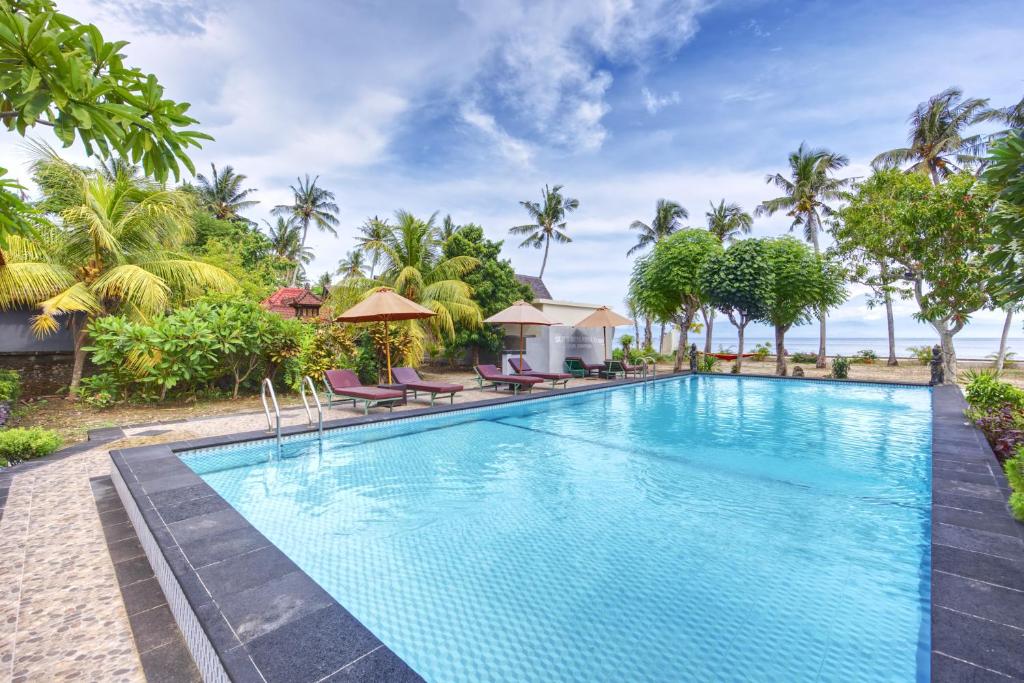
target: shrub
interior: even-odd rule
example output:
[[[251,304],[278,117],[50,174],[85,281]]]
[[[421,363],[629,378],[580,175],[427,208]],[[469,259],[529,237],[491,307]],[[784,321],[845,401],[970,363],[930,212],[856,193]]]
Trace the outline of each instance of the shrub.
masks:
[[[30,459],[47,455],[59,448],[61,444],[61,439],[54,431],[36,427],[31,428],[17,428],[0,430],[0,461],[11,464]]]
[[[5,402],[13,404],[16,403],[20,395],[20,374],[14,370],[0,370],[0,402]]]
[[[876,352],[870,349],[865,349],[858,352],[851,362],[867,364],[873,364],[878,361],[878,356]]]
[[[1004,470],[1010,485],[1013,490],[1009,501],[1011,509],[1016,519],[1024,522],[1024,447],[1018,447],[1015,452],[1015,456],[1004,461]]]
[[[927,366],[931,362],[932,356],[932,347],[928,346],[913,346],[906,349],[912,356],[916,358],[921,365]]]
[[[1019,411],[1024,408],[1024,391],[1006,382],[1001,381],[994,373],[982,371],[975,371],[965,375],[969,379],[965,392],[966,399],[972,408],[982,412],[986,412],[1005,405]]]
[[[764,361],[771,352],[772,344],[769,342],[765,342],[756,344],[752,352],[754,359],[758,361]]]
[[[985,435],[998,459],[1004,461],[1014,455],[1018,448],[1024,445],[1024,418],[1019,411],[1008,405],[1004,405],[984,412],[973,408],[970,412],[970,416]]]
[[[701,353],[698,355],[697,364],[698,372],[703,373],[717,373],[721,362],[721,360],[715,356],[708,354]]]
[[[832,360],[830,376],[835,379],[847,379],[851,362],[848,358],[837,354]]]
[[[817,360],[817,354],[801,352],[796,352],[790,355],[790,360],[795,363],[814,364]]]

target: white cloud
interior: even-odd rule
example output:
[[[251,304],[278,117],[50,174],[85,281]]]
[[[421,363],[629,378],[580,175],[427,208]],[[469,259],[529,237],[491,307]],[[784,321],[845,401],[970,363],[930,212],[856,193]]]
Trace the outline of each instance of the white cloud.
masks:
[[[680,103],[680,97],[678,91],[673,91],[666,95],[657,95],[648,88],[644,87],[641,92],[645,108],[651,115],[657,114],[662,109],[670,105]]]
[[[493,116],[482,111],[472,104],[465,104],[460,110],[460,114],[463,120],[481,132],[496,145],[499,151],[506,159],[519,166],[526,167],[530,165],[533,152],[529,144],[512,136],[499,126]]]

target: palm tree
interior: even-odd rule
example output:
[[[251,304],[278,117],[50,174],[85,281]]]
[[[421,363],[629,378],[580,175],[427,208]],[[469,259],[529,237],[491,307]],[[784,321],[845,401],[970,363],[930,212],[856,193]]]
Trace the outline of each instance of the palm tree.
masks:
[[[274,254],[292,264],[292,269],[288,279],[293,286],[303,270],[302,266],[311,262],[314,255],[312,249],[301,244],[301,232],[296,222],[290,218],[278,217],[274,226],[264,220]]]
[[[739,204],[735,203],[726,204],[723,198],[718,205],[710,202],[711,210],[705,214],[709,231],[717,237],[723,243],[735,241],[740,234],[749,234],[752,229],[753,219],[751,215],[743,210]]]
[[[381,219],[376,216],[367,219],[357,230],[356,238],[357,250],[364,253],[369,253],[371,258],[369,277],[373,280],[381,254],[381,248],[386,237],[392,233],[393,227],[389,224],[388,219]]]
[[[783,191],[783,195],[773,199],[763,201],[755,210],[756,215],[771,215],[782,210],[792,219],[790,230],[801,227],[806,240],[811,243],[816,254],[820,253],[819,235],[822,229],[822,217],[830,217],[835,213],[828,203],[841,199],[843,188],[848,184],[849,180],[835,178],[830,174],[848,165],[848,158],[823,148],[809,148],[803,143],[789,156],[790,178],[779,173],[766,175],[766,182],[775,186]],[[824,369],[826,357],[826,316],[823,308],[819,313],[819,347],[816,367]]]
[[[196,189],[201,205],[215,217],[220,220],[252,222],[240,215],[241,211],[252,207],[260,202],[248,198],[250,194],[257,190],[250,188],[242,190],[242,185],[248,177],[243,174],[236,174],[232,166],[228,165],[220,173],[211,162],[212,175],[209,179],[202,174],[197,174],[196,179],[198,184]]]
[[[650,225],[638,220],[633,221],[628,228],[639,231],[637,243],[627,251],[627,256],[652,245],[675,232],[681,227],[680,221],[689,217],[688,211],[676,202],[664,199],[659,199],[656,204],[656,210],[654,219]]]
[[[105,173],[80,168],[61,159],[47,148],[41,148],[33,165],[35,181],[49,201],[44,204],[57,222],[41,224],[36,237],[11,237],[0,262],[0,308],[29,305],[40,310],[32,320],[32,329],[39,337],[55,333],[65,318],[74,331],[74,365],[71,382],[72,396],[78,387],[84,365],[88,325],[96,317],[116,313],[143,320],[168,310],[173,302],[198,297],[209,291],[229,291],[238,285],[223,269],[180,255],[183,247],[193,236],[194,199],[183,190],[169,190],[144,179],[135,179],[123,167],[111,178]]]
[[[979,136],[963,137],[964,130],[985,115],[988,100],[974,98],[964,99],[960,88],[952,87],[919,104],[909,118],[910,128],[908,139],[909,146],[890,150],[877,155],[871,164],[876,168],[897,167],[910,162],[908,172],[927,173],[936,186],[942,179],[968,165],[978,162],[980,158],[975,154],[981,143]]]
[[[407,322],[413,338],[412,357],[421,358],[425,347],[424,341],[428,335],[439,340],[450,340],[454,337],[456,324],[474,327],[481,325],[481,309],[473,299],[470,287],[460,278],[480,265],[478,259],[466,256],[444,258],[435,223],[436,214],[425,221],[405,211],[397,211],[396,223],[379,245],[384,268],[379,278],[350,278],[337,285],[332,293],[336,310],[344,310],[377,287],[388,286],[407,298],[433,311],[436,315],[426,320]]]
[[[561,243],[568,243],[573,240],[565,233],[567,225],[565,219],[567,213],[579,208],[579,200],[561,195],[562,185],[556,185],[549,189],[546,184],[542,191],[542,203],[527,201],[519,201],[520,205],[524,207],[534,222],[510,228],[509,233],[516,235],[527,235],[519,247],[544,248],[544,255],[539,276],[542,280],[547,260],[551,240]]]
[[[450,214],[449,214],[444,217],[438,231],[439,238],[442,243],[446,241],[461,230],[461,226],[455,223]]]
[[[294,197],[292,205],[276,205],[271,213],[280,216],[292,216],[302,229],[300,244],[304,248],[310,224],[337,237],[335,226],[339,223],[338,217],[339,207],[334,203],[335,195],[329,191],[317,186],[318,176],[311,180],[307,173],[304,179],[297,178],[297,186],[290,186]],[[293,275],[292,285],[297,274],[297,270]]]
[[[324,272],[318,279],[315,285],[321,297],[326,297],[329,293],[332,282],[332,277],[330,272]]]
[[[345,280],[366,278],[364,255],[359,249],[347,252],[346,256],[339,261],[337,272]]]

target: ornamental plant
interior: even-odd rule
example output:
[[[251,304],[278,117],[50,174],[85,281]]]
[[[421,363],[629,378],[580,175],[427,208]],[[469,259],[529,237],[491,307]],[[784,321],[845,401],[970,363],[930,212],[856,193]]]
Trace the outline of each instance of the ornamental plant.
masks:
[[[0,429],[0,466],[6,466],[27,460],[47,455],[58,449],[61,444],[61,437],[51,430],[37,427],[30,428]]]

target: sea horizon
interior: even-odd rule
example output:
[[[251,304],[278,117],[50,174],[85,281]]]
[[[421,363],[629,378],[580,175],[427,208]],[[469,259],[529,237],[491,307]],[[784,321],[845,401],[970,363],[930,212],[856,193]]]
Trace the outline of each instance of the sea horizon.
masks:
[[[826,338],[826,351],[828,355],[854,355],[863,350],[871,350],[881,357],[888,357],[888,337],[835,337]],[[998,352],[1000,337],[967,337],[955,336],[954,343],[958,358],[964,360],[987,360],[990,355]],[[896,336],[896,353],[899,358],[912,356],[907,348],[919,346],[932,346],[939,341],[937,337],[904,337]],[[817,336],[787,336],[785,342],[788,352],[817,352],[819,340]],[[735,332],[718,334],[717,328],[712,337],[712,345],[715,352],[721,347],[735,351],[738,345]],[[745,351],[750,351],[757,343],[770,342],[774,349],[774,337],[765,335],[751,335],[744,338]],[[1024,351],[1024,337],[1010,337],[1007,341],[1008,352],[1020,354]],[[690,334],[690,343],[697,343],[699,349],[703,348],[704,334]]]

